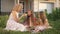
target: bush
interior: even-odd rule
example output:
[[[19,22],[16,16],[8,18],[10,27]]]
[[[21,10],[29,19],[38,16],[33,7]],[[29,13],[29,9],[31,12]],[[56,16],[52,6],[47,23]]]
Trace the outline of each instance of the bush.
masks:
[[[6,25],[7,21],[9,17],[8,15],[4,15],[0,16],[0,27],[4,28]],[[24,21],[24,16],[21,20],[20,18],[20,23]]]
[[[5,16],[0,16],[0,27],[4,28],[6,25],[8,19],[8,15],[3,15]]]
[[[53,21],[60,19],[60,8],[56,8],[52,10],[52,13],[48,14],[47,15],[47,16],[49,20],[55,20]]]

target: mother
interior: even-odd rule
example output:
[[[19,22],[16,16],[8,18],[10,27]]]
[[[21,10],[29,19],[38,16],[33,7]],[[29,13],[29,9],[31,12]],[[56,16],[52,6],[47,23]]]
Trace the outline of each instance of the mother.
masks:
[[[13,30],[22,31],[26,31],[26,26],[22,25],[24,24],[19,23],[19,15],[18,17],[19,13],[20,11],[21,13],[22,8],[23,8],[21,4],[16,4],[13,8],[11,13],[7,22],[6,27],[5,29],[8,30]]]

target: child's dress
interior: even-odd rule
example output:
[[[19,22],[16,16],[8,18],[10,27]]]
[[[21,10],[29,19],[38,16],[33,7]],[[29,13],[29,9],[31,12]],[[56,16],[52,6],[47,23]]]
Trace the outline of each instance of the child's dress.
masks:
[[[4,29],[8,30],[12,30],[21,31],[26,31],[27,30],[25,26],[22,24],[16,22],[13,18],[12,12],[7,22],[6,28]],[[19,13],[16,12],[17,18],[19,18],[19,15],[18,17]]]
[[[38,30],[42,31],[46,29],[46,27],[44,26],[36,26],[35,30]]]

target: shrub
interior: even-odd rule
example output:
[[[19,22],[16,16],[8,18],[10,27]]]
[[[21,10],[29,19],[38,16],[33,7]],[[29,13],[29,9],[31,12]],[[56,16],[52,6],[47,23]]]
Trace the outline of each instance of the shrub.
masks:
[[[8,15],[3,15],[5,16],[0,16],[0,27],[4,28],[6,25],[8,17]]]
[[[48,19],[51,20],[56,20],[60,19],[60,8],[56,8],[52,10],[52,13],[48,14],[47,15]]]

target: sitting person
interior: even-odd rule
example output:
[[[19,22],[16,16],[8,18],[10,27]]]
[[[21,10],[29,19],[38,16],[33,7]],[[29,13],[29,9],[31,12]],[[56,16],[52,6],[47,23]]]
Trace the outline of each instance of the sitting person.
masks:
[[[24,18],[22,19],[24,19],[22,24],[30,26],[32,24],[29,22],[33,22],[31,20],[31,15],[32,15],[30,10],[28,11],[21,16],[20,19]]]
[[[22,8],[22,4],[16,4],[13,8],[8,20],[6,26],[5,30],[10,30],[21,31],[26,31],[27,30],[26,26],[22,25],[24,24],[19,23],[19,12],[21,12]]]
[[[21,23],[28,27],[29,31],[31,26],[32,28],[33,24],[33,15],[31,10],[29,10],[21,16],[20,19],[24,18],[23,22],[24,21],[25,22]]]
[[[34,30],[35,32],[42,31],[49,28],[52,28],[49,24],[45,14],[42,10],[42,12],[40,12],[40,18],[39,16],[40,21],[39,25],[36,26]]]
[[[46,26],[46,28],[53,28],[49,25],[48,20],[46,16],[45,12],[41,11],[40,13],[40,17],[42,21],[44,26]]]

